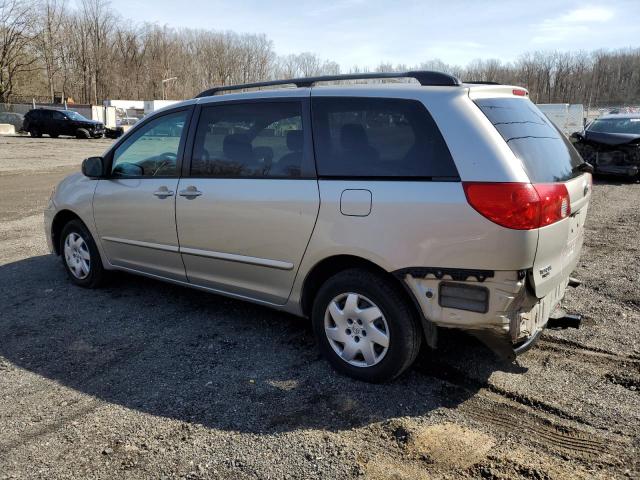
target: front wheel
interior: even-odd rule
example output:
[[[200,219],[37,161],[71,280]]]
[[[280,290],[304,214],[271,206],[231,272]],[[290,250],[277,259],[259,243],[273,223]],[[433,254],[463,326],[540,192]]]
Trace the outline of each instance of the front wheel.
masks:
[[[62,231],[60,238],[60,251],[65,268],[71,281],[77,285],[86,288],[96,288],[103,284],[106,277],[106,272],[103,267],[97,247],[91,235],[85,225],[80,220],[73,220],[66,224]]]
[[[377,383],[391,380],[399,376],[412,364],[419,352],[422,338],[418,320],[410,304],[399,287],[383,275],[361,269],[350,269],[342,272],[329,279],[321,288],[314,302],[312,316],[313,329],[321,351],[336,370],[359,380]]]
[[[89,139],[91,136],[88,130],[81,128],[77,130],[76,134],[76,138],[79,139]]]

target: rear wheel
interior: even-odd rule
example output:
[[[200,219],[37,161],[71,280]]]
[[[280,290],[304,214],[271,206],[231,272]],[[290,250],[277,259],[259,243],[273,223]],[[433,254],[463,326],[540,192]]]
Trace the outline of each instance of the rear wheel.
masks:
[[[57,138],[60,136],[57,134],[50,134],[48,135],[52,138]]]
[[[313,328],[321,351],[336,370],[357,379],[376,383],[392,380],[404,372],[414,361],[419,351],[422,338],[418,320],[411,306],[402,294],[401,290],[383,275],[361,269],[350,269],[331,277],[321,288],[314,302],[312,316]]]
[[[90,138],[90,134],[88,130],[84,129],[78,129],[76,133],[76,138],[81,139],[88,139]]]
[[[86,288],[97,288],[103,283],[106,277],[106,272],[103,267],[97,247],[91,235],[85,225],[80,220],[72,220],[66,224],[62,231],[60,238],[60,249],[63,263],[71,281],[77,285]]]
[[[30,131],[29,132],[31,137],[38,138],[42,137],[42,135],[40,131],[36,129],[30,129]]]

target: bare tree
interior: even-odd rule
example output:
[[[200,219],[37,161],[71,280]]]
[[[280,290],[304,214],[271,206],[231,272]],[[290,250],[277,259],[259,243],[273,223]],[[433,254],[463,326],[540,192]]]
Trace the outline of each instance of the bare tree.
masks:
[[[8,102],[16,83],[17,77],[22,74],[31,71],[36,60],[30,50],[33,33],[33,17],[30,6],[27,2],[20,0],[0,0],[0,102]]]
[[[61,47],[64,37],[62,34],[64,27],[66,8],[65,0],[43,0],[37,7],[38,13],[35,20],[36,30],[34,38],[34,45],[40,60],[44,66],[46,78],[49,89],[49,94],[52,103],[54,101],[55,89],[55,76],[62,67],[61,58],[62,54]]]
[[[86,37],[83,43],[88,52],[91,65],[92,99],[95,104],[98,104],[98,98],[104,98],[108,87],[102,75],[106,70],[109,58],[108,42],[114,21],[114,17],[106,0],[82,0],[81,7],[81,21],[84,25],[83,32]]]
[[[80,0],[69,6],[65,0],[0,0],[0,101],[19,94],[39,95],[52,99],[57,89],[79,101],[98,103],[107,98],[149,99],[162,97],[162,79],[177,77],[167,88],[167,97],[186,98],[212,86],[280,78],[287,78],[340,73],[340,65],[310,52],[294,53],[282,56],[276,55],[272,41],[263,34],[240,34],[229,31],[178,29],[152,24],[137,24],[122,18],[110,9],[108,0]],[[640,48],[609,51],[581,52],[526,52],[512,63],[494,59],[474,60],[465,66],[451,65],[439,59],[427,59],[414,65],[382,63],[372,70],[367,65],[355,65],[349,71],[356,74],[372,71],[434,70],[448,72],[464,80],[486,81],[525,86],[535,102],[561,102],[582,103],[593,106],[617,103],[640,103]]]

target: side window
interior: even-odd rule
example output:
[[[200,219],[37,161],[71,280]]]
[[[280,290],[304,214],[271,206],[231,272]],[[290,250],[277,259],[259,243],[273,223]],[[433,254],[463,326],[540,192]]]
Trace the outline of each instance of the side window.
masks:
[[[418,101],[400,99],[319,97],[312,100],[314,138],[319,175],[327,177],[414,177],[427,178],[438,177],[457,178],[458,174],[450,153],[434,121],[424,106]]]
[[[65,115],[60,112],[56,111],[52,111],[51,113],[52,119],[56,121],[60,121],[65,119]]]
[[[301,176],[304,148],[301,104],[297,102],[279,102],[267,103],[257,102],[253,103],[211,106],[202,109],[195,139],[191,167],[191,175],[209,177],[249,177],[253,178],[276,177],[294,178]]]
[[[182,111],[165,115],[148,123],[142,127],[118,147],[114,153],[112,165],[112,175],[119,177],[132,177],[177,176],[177,156],[187,117],[189,111]]]

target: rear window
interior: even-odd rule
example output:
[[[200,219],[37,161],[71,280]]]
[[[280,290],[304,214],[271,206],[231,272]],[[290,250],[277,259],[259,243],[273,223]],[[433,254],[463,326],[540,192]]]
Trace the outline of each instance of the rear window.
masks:
[[[531,181],[536,183],[565,181],[582,173],[574,168],[583,163],[583,160],[568,140],[538,108],[528,100],[517,98],[494,98],[492,99],[479,99],[475,102],[505,140],[513,152],[521,161]]]
[[[448,149],[434,121],[424,106],[420,102],[400,99],[319,97],[312,100],[314,138],[318,173],[321,177],[397,177],[458,179],[458,174]]]

